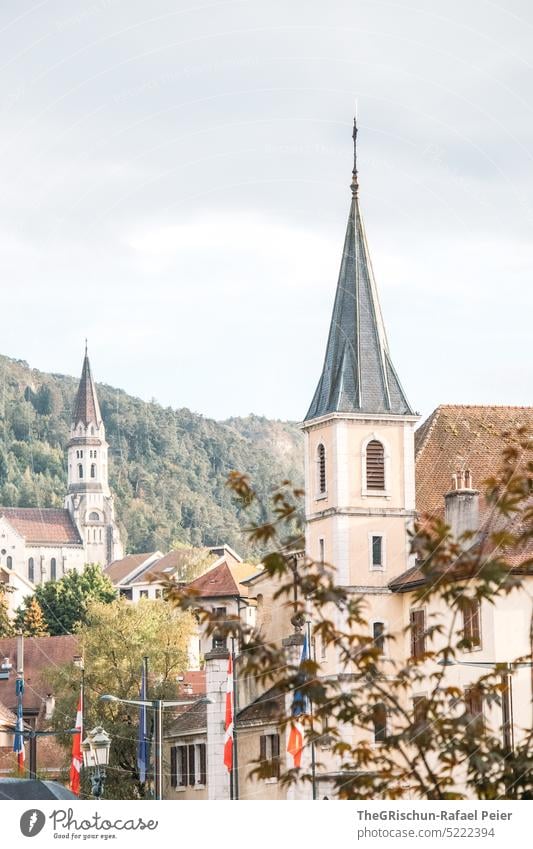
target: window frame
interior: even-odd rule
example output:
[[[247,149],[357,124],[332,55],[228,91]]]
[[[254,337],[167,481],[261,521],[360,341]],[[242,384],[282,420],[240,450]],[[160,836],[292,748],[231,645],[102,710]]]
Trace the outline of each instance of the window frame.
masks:
[[[421,659],[427,650],[426,641],[427,637],[426,628],[426,608],[411,608],[409,612],[410,640],[410,659]],[[416,617],[422,614],[422,629],[416,623]],[[420,651],[420,642],[422,647]]]
[[[197,790],[205,789],[207,785],[207,747],[205,742],[181,742],[170,745],[170,786],[179,791],[184,791],[190,788]]]
[[[463,639],[470,644],[463,647],[465,651],[469,652],[482,650],[482,630],[481,603],[479,599],[464,599],[465,605],[462,610],[463,626],[462,631],[463,635]]]
[[[386,439],[380,434],[373,432],[365,439],[361,445],[361,493],[363,497],[391,498],[391,455],[390,448]],[[380,489],[368,487],[367,472],[367,449],[371,442],[377,442],[381,444],[383,451],[383,476],[384,488]]]
[[[382,572],[386,571],[386,539],[385,534],[381,531],[370,531],[368,534],[369,560],[369,571],[374,572]],[[381,542],[381,564],[379,565],[374,564],[374,560],[373,553],[374,555],[373,544],[374,538],[380,538]]]
[[[267,783],[275,783],[279,780],[281,773],[281,762],[280,733],[270,731],[260,735],[259,741],[260,745],[259,760],[261,765],[268,764],[267,775],[262,779]]]
[[[386,657],[387,653],[386,649],[387,625],[386,621],[382,619],[375,619],[370,623],[371,627],[371,634],[374,646],[378,648],[380,652],[380,656]],[[382,631],[381,635],[377,638],[375,631],[377,625],[382,625]],[[378,638],[381,643],[381,648],[378,644]]]

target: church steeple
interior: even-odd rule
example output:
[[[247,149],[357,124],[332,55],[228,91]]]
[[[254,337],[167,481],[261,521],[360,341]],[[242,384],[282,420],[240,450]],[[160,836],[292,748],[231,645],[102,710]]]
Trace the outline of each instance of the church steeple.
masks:
[[[330,413],[347,413],[409,415],[413,413],[391,360],[359,204],[359,190],[357,166],[357,125],[354,119],[353,135],[354,145],[354,160],[351,185],[352,197],[336,294],[322,374],[305,420],[315,419]]]
[[[73,411],[72,424],[75,428],[80,422],[86,427],[91,424],[99,427],[102,419],[95,386],[92,376],[91,371],[86,341],[84,358],[81,377],[75,402]]]

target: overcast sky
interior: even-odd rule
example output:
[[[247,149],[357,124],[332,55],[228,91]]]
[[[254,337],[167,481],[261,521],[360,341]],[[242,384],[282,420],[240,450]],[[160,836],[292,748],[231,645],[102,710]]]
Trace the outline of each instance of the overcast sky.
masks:
[[[439,403],[530,404],[532,382],[531,332],[533,245],[533,76],[532,72],[533,8],[529,0],[404,0],[217,0],[1,0],[0,9],[0,258],[2,322],[0,352],[47,371],[79,374],[86,335],[96,378],[141,397],[221,418],[252,413],[299,420],[305,415],[321,370],[349,206],[354,102],[358,99],[361,202],[394,363],[413,406],[425,415]]]

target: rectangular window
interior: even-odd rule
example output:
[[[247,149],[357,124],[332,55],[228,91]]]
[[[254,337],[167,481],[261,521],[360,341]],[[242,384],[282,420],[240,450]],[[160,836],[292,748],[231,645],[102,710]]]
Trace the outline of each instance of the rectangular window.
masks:
[[[319,562],[320,566],[324,566],[325,562],[325,542],[323,538],[319,538]]]
[[[385,625],[382,621],[378,621],[373,623],[373,640],[375,646],[382,655],[385,649]]]
[[[385,742],[387,735],[387,714],[385,705],[383,703],[379,703],[374,706],[372,714],[372,718],[374,730],[374,742],[376,743]]]
[[[268,734],[260,736],[260,760],[263,771],[263,777],[266,779],[278,779],[280,775],[280,738],[279,734]]]
[[[383,568],[384,563],[383,560],[383,537],[380,535],[373,535],[371,540],[372,552],[372,568],[377,569]]]
[[[464,694],[465,708],[469,724],[472,724],[472,730],[482,728],[483,726],[483,702],[481,690],[478,687],[474,686],[473,687],[465,688]]]
[[[421,610],[410,610],[410,617],[411,645],[411,654],[412,658],[420,658],[425,654],[426,648],[425,617],[425,612],[422,608]]]
[[[428,704],[426,696],[415,696],[413,699],[413,718],[414,724],[419,725],[425,722],[427,717],[427,708]]]
[[[207,783],[207,769],[206,744],[190,744],[171,747],[171,767],[170,774],[172,787],[184,787],[205,786]]]
[[[480,606],[479,599],[467,599],[463,611],[463,635],[464,639],[468,644],[466,649],[472,649],[481,648]]]
[[[148,598],[149,596],[148,590],[140,590],[139,595],[140,598]]]

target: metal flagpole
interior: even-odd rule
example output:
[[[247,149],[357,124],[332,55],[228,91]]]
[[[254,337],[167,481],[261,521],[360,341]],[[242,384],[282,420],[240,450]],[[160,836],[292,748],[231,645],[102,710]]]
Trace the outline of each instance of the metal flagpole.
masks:
[[[316,771],[316,758],[314,736],[311,738],[311,765],[312,787],[312,799],[317,800]],[[313,660],[316,660],[315,653],[315,648],[311,649],[312,644],[311,639],[311,621],[307,620],[306,624],[307,628],[307,640],[309,652],[309,658],[311,658],[311,650],[313,654]],[[310,715],[312,719],[313,713],[313,707],[311,699],[308,697]],[[314,735],[314,729],[311,723],[311,733]]]
[[[233,741],[232,752],[233,756],[232,761],[232,797],[235,801],[239,799],[238,761],[236,725],[237,705],[237,681],[235,659],[236,659],[235,648],[235,638],[231,637],[232,646],[231,650],[232,658],[233,700],[232,710],[233,708]]]

